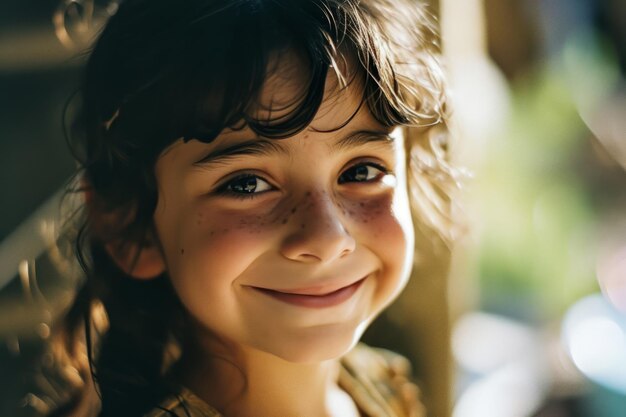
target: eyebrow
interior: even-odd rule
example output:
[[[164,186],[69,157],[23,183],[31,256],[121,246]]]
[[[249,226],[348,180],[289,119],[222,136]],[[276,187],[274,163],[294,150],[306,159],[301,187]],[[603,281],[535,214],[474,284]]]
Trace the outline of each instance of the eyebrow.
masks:
[[[216,149],[192,164],[195,166],[207,166],[211,164],[217,164],[231,158],[246,155],[263,155],[288,154],[287,150],[284,147],[277,144],[275,140],[263,139],[255,139],[251,140],[247,140],[227,147]]]
[[[372,143],[381,143],[392,147],[394,140],[389,131],[367,130],[359,130],[357,131],[348,133],[347,135],[331,145],[331,151],[335,152]]]
[[[215,149],[192,164],[195,166],[204,167],[225,162],[229,159],[246,155],[261,155],[266,156],[279,154],[290,155],[289,149],[280,144],[280,140],[263,138],[248,140],[226,147]],[[330,148],[331,152],[335,152],[372,143],[380,143],[392,146],[394,140],[389,131],[367,130],[360,130],[351,132],[332,144]]]

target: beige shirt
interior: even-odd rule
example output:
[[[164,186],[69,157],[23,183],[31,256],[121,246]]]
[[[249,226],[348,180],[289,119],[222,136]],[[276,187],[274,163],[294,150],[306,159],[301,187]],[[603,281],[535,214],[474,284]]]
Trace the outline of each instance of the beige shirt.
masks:
[[[369,347],[361,343],[342,358],[338,384],[351,396],[361,413],[368,417],[425,417],[426,413],[420,400],[418,387],[410,381],[410,365],[407,359],[395,353],[382,349]],[[166,398],[159,407],[149,412],[143,417],[170,417],[176,415],[182,417],[224,417],[218,411],[199,398],[186,388],[182,388],[180,393]]]

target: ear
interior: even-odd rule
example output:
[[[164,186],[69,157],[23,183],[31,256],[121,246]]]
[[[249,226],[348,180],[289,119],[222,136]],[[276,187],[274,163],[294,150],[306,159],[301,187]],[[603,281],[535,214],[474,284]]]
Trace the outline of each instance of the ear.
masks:
[[[143,244],[124,242],[115,242],[107,243],[105,247],[111,258],[122,271],[128,275],[136,279],[147,280],[155,278],[160,275],[165,271],[166,267],[161,248],[155,241],[154,237],[149,237]]]
[[[133,202],[109,210],[105,201],[101,200],[84,178],[82,186],[85,192],[85,201],[88,212],[92,234],[104,243],[104,248],[113,261],[123,272],[132,277],[144,280],[155,278],[160,275],[167,269],[161,247],[156,236],[156,232],[152,229],[148,228],[146,235],[141,238],[121,238],[119,232],[126,226],[135,220],[137,213],[136,206]]]

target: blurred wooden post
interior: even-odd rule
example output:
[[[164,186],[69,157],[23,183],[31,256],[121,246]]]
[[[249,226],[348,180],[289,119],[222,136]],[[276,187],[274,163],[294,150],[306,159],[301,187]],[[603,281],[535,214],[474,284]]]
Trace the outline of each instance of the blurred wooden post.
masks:
[[[450,350],[450,321],[448,295],[448,277],[450,261],[450,252],[446,247],[431,236],[426,236],[417,231],[416,240],[416,262],[411,279],[404,293],[390,312],[392,319],[395,314],[401,314],[405,322],[404,327],[411,334],[408,354],[415,364],[417,377],[421,380],[425,403],[428,409],[428,415],[435,417],[450,417],[452,405],[452,364]]]

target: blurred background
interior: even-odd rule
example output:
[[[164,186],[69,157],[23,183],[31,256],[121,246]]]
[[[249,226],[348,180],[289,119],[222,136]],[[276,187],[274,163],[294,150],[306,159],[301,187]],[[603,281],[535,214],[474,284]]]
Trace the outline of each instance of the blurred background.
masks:
[[[468,220],[469,230],[454,252],[450,288],[452,315],[452,351],[457,373],[454,416],[509,417],[538,416],[626,417],[626,172],[626,2],[619,0],[440,0],[442,42],[450,77],[457,125],[456,162],[474,174],[465,185],[461,215]]]
[[[442,315],[442,328],[449,329],[453,379],[437,375],[443,385],[454,380],[452,416],[461,417],[626,417],[626,0],[441,0],[429,2],[433,13],[438,15],[454,110],[454,163],[468,171],[454,214],[468,226],[452,252],[451,267],[439,272],[448,275],[449,311]],[[69,302],[75,282],[71,274],[59,273],[60,265],[46,249],[54,240],[61,192],[75,169],[61,129],[65,105],[78,86],[84,58],[80,53],[106,18],[116,10],[113,2],[93,0],[3,0],[0,6],[0,226],[0,416],[37,416],[53,402],[54,393],[59,394],[66,387],[41,376],[50,358],[43,348],[57,313]],[[390,312],[407,321],[408,297]],[[445,416],[447,407],[434,404],[433,417]],[[438,321],[436,310],[424,320]]]

